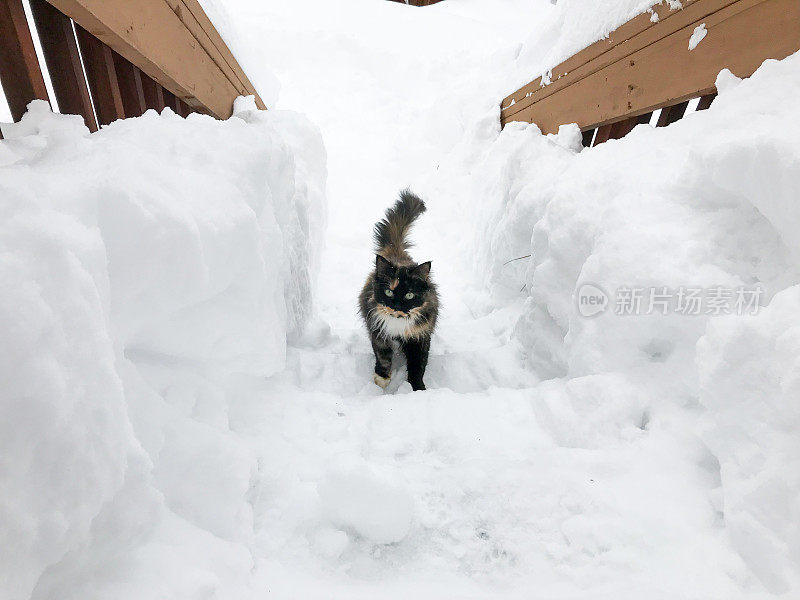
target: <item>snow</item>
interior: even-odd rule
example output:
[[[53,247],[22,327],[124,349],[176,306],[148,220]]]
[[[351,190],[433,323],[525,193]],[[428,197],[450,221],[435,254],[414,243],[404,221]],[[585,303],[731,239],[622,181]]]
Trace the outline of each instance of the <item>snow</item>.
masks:
[[[359,535],[376,544],[388,544],[402,541],[409,533],[413,518],[413,499],[405,486],[385,479],[373,472],[368,464],[356,464],[335,468],[320,482],[318,489],[323,515],[335,525],[346,528],[351,528]]]
[[[699,44],[706,36],[708,32],[706,28],[705,23],[703,23],[694,28],[692,35],[690,37],[688,44],[688,50],[691,51],[695,49]]]
[[[654,3],[605,0],[590,10],[582,2],[448,0],[423,9],[374,0],[270,2],[206,0],[205,5],[273,110],[257,112],[252,98],[239,98],[229,121],[151,113],[88,134],[77,119],[52,114],[37,102],[0,144],[0,338],[0,487],[0,597],[37,599],[458,598],[793,598],[800,589],[798,309],[800,305],[799,125],[791,98],[800,96],[800,55],[766,63],[747,81],[722,71],[714,104],[664,129],[640,125],[627,137],[584,151],[575,124],[544,137],[534,125],[514,123],[499,131],[499,100],[515,88]],[[356,311],[356,295],[372,262],[371,226],[407,184],[428,201],[428,210],[414,230],[414,258],[429,260],[444,302],[423,392],[411,392],[400,361],[385,392],[372,383],[372,352]],[[764,288],[754,315],[617,314],[620,287]],[[581,294],[608,298],[596,315],[581,314]]]
[[[700,401],[708,412],[703,438],[719,461],[727,528],[734,546],[772,593],[789,593],[798,587],[797,559],[800,555],[800,536],[797,531],[800,520],[800,443],[796,434],[800,421],[800,330],[796,318],[800,305],[800,286],[795,285],[779,292],[761,314],[745,319],[728,317],[712,323],[698,343],[697,362],[700,384]]]
[[[2,312],[2,465],[2,597],[50,597],[48,589],[59,589],[58,598],[81,597],[99,583],[87,574],[108,564],[103,580],[116,597],[138,597],[139,590],[116,591],[137,561],[146,574],[159,562],[162,569],[201,568],[207,581],[218,565],[241,576],[252,566],[246,550],[227,551],[224,541],[252,537],[252,510],[245,501],[254,467],[251,453],[228,429],[224,399],[213,390],[194,387],[194,371],[221,378],[243,373],[270,375],[285,367],[286,335],[310,311],[311,259],[320,249],[322,198],[325,176],[319,132],[300,116],[279,112],[258,114],[248,123],[236,117],[224,123],[198,115],[185,120],[170,111],[115,123],[90,137],[80,118],[53,115],[43,101],[34,101],[20,124],[5,127],[2,145]],[[198,547],[194,557],[158,556],[164,543]],[[184,583],[156,576],[152,592],[178,593]],[[299,139],[318,153],[304,156]]]
[[[543,419],[559,436],[560,445],[599,448],[608,446],[609,439],[597,435],[640,422],[643,430],[668,437],[694,431],[695,458],[686,458],[704,472],[708,512],[703,527],[709,536],[724,532],[746,568],[727,566],[737,584],[752,592],[761,584],[772,593],[794,594],[798,584],[796,459],[796,336],[792,327],[798,273],[796,229],[800,212],[790,198],[800,177],[800,157],[791,145],[799,132],[793,105],[763,100],[766,89],[774,99],[797,95],[799,55],[781,61],[767,61],[752,78],[741,82],[727,71],[720,74],[720,95],[710,111],[690,115],[664,131],[641,125],[623,140],[578,153],[558,136],[542,136],[534,125],[510,124],[500,136],[488,127],[475,129],[474,138],[438,168],[448,182],[459,180],[458,201],[482,208],[473,219],[475,239],[486,240],[473,254],[494,302],[516,295],[524,283],[525,304],[512,336],[524,346],[526,360],[542,379],[555,377],[535,389],[595,381],[593,395],[568,402],[551,399]],[[573,304],[585,288],[606,293],[628,286],[677,288],[690,282],[702,287],[756,285],[765,288],[768,307],[754,317],[672,314],[622,317],[609,310],[587,320]],[[698,597],[737,596],[743,592],[721,591],[719,582]],[[594,402],[605,410],[598,421],[586,421]],[[649,529],[649,536],[669,535],[662,523]],[[439,197],[449,192],[434,183],[432,195]],[[510,258],[528,255],[531,259],[505,264]],[[706,565],[728,560],[723,553]],[[673,501],[658,510],[668,514]],[[649,501],[656,507],[664,497]]]

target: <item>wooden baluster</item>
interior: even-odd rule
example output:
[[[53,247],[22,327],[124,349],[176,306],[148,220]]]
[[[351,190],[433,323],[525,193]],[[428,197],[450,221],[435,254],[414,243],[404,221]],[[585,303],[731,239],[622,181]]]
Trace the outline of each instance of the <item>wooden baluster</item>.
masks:
[[[178,113],[184,118],[191,114],[192,110],[190,106],[186,102],[181,99],[178,99],[178,106],[179,108]]]
[[[639,116],[638,119],[638,124],[649,124],[652,118],[653,114],[654,111],[650,111]]]
[[[0,0],[0,77],[12,117],[17,122],[25,112],[28,103],[35,99],[49,100],[41,69],[39,64],[21,0]]]
[[[126,117],[137,117],[142,115],[146,109],[146,104],[141,71],[126,59],[117,53],[112,51],[114,64],[122,100],[124,110]]]
[[[154,109],[160,113],[165,107],[165,103],[162,86],[147,75],[142,72],[142,81],[146,107],[149,109]]]
[[[166,89],[164,89],[163,94],[165,106],[170,108],[174,112],[179,115],[178,103],[178,99],[173,93]]]
[[[718,94],[716,92],[701,96],[697,106],[696,111],[704,110],[708,109]]]
[[[613,124],[610,134],[609,139],[619,139],[625,136],[633,130],[636,125],[649,123],[653,112],[649,112],[638,116],[628,118]]]
[[[617,122],[612,125],[609,135],[609,139],[620,139],[626,135],[634,128],[637,123],[637,119],[634,117],[632,118],[628,118]]]
[[[86,74],[99,125],[106,125],[118,119],[125,118],[125,113],[115,68],[112,50],[84,29],[76,24],[76,29],[78,41],[86,70]]]
[[[609,139],[612,130],[613,124],[601,125],[603,126],[598,127],[596,135],[594,141],[593,146],[596,146],[605,142]]]
[[[97,131],[98,128],[85,77],[71,20],[44,0],[30,0],[30,6],[38,32],[45,60],[49,71],[54,92],[61,113],[81,115],[90,131]]]
[[[657,122],[657,127],[662,127],[667,126],[681,119],[684,115],[689,102],[688,100],[674,105],[663,108],[661,113]]]

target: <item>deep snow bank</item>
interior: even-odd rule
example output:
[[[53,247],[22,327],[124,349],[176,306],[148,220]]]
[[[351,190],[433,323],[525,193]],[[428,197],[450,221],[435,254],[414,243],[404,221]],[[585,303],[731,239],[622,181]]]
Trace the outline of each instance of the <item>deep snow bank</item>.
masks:
[[[797,433],[800,426],[800,325],[797,317],[800,312],[800,286],[796,285],[777,294],[761,314],[750,319],[728,317],[711,323],[705,336],[699,341],[697,359],[700,378],[700,401],[708,410],[708,423],[703,436],[720,462],[723,494],[722,507],[730,536],[734,546],[771,591],[788,593],[800,586],[798,567],[800,559],[800,440]]]
[[[38,100],[19,124],[3,128],[6,141],[0,141],[0,382],[0,549],[0,597],[102,598],[104,586],[132,597],[188,597],[199,590],[214,590],[224,571],[242,579],[253,565],[246,547],[253,521],[247,494],[256,461],[228,431],[223,388],[197,389],[185,381],[244,373],[268,376],[284,367],[287,335],[299,330],[310,312],[313,272],[320,246],[325,180],[325,155],[319,134],[306,120],[292,113],[248,111],[248,102],[239,103],[239,116],[220,122],[197,114],[183,119],[168,111],[117,122],[90,137],[80,118],[54,115]]]
[[[620,377],[615,395],[596,389],[603,402],[574,406],[585,420],[603,413],[650,430],[672,422],[672,430],[693,430],[712,452],[703,465],[722,486],[707,497],[719,511],[734,548],[770,592],[797,590],[800,571],[797,467],[800,449],[796,441],[798,411],[797,289],[800,273],[797,231],[800,226],[800,151],[797,147],[800,123],[792,98],[800,97],[800,54],[781,61],[767,61],[750,79],[741,82],[724,71],[717,82],[721,93],[709,111],[693,114],[663,130],[640,125],[626,138],[582,151],[576,126],[563,127],[558,136],[542,136],[535,126],[513,123],[498,133],[496,112],[487,116],[433,182],[432,193],[451,196],[475,209],[461,226],[474,228],[478,272],[483,271],[495,303],[521,294],[527,299],[513,336],[526,351],[528,364],[542,377],[574,382],[611,374]],[[605,310],[590,318],[582,316],[579,305],[583,284],[591,284],[608,296]],[[584,443],[591,432],[567,418],[563,425],[566,443]],[[697,311],[687,309],[679,290],[700,289],[701,303]],[[756,294],[755,306],[736,306],[739,290]],[[634,311],[625,298],[631,289],[641,291],[641,306]],[[669,300],[650,303],[653,296],[665,291]]]

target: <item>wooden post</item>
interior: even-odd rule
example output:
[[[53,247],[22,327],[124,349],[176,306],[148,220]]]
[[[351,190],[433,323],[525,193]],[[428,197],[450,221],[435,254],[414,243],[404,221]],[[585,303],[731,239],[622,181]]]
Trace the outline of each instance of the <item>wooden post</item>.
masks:
[[[60,113],[81,115],[90,131],[97,131],[98,128],[81,62],[77,44],[71,20],[44,0],[30,0],[30,6],[37,28],[45,60],[49,71]]]
[[[41,70],[37,57],[21,0],[0,0],[0,77],[12,117],[17,122],[25,112],[27,104],[35,99],[49,100]]]
[[[76,31],[86,71],[87,77],[99,124],[106,125],[118,119],[124,118],[125,114],[115,68],[112,50],[76,23]]]
[[[146,104],[141,71],[123,57],[112,51],[114,64],[122,100],[124,110],[126,117],[137,117],[142,115],[146,109]]]

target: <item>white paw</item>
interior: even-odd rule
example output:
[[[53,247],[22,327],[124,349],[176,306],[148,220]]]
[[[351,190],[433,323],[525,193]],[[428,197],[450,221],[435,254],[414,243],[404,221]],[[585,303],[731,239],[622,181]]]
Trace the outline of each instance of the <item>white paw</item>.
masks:
[[[384,389],[390,384],[391,378],[385,378],[375,373],[373,376],[373,380],[375,384]]]

